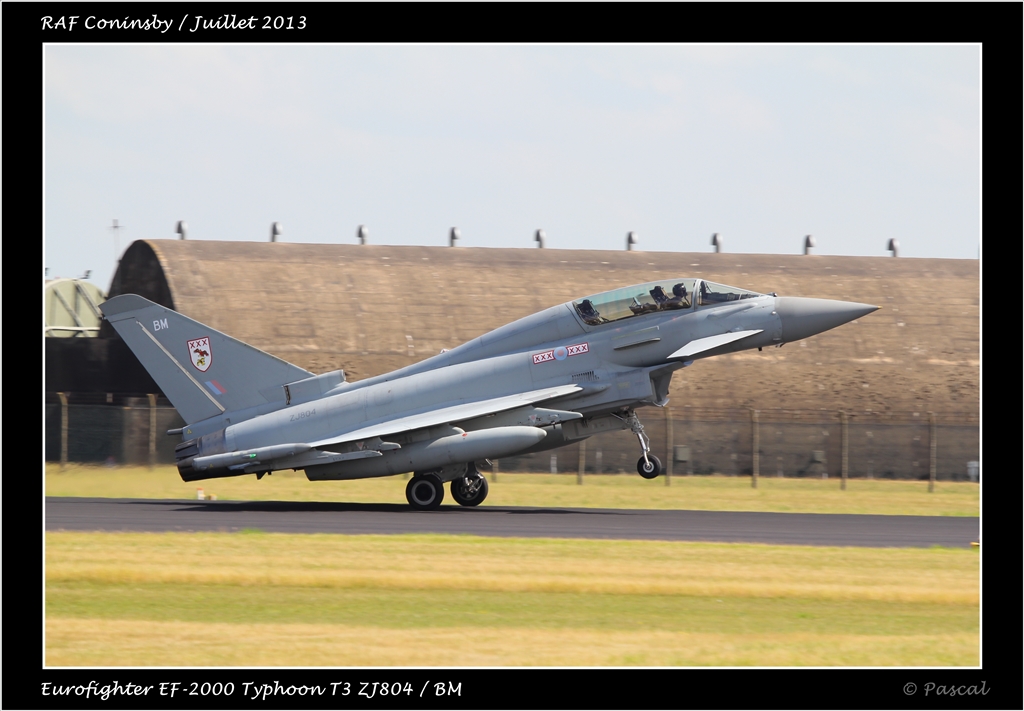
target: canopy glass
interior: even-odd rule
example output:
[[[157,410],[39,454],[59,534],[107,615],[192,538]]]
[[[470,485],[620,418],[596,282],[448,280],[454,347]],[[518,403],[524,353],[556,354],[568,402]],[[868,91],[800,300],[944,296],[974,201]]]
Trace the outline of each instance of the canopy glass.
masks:
[[[651,313],[678,310],[690,310],[696,293],[697,307],[762,296],[758,293],[697,279],[690,278],[646,283],[594,295],[572,302],[579,316],[589,325],[599,325]]]

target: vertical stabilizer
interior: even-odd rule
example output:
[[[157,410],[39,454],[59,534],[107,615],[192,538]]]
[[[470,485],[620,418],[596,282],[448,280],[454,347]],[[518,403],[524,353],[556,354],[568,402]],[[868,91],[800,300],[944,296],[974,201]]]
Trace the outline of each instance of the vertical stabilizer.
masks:
[[[218,415],[266,404],[278,393],[283,393],[282,385],[312,377],[312,373],[253,347],[137,295],[125,293],[99,305],[103,315],[126,343],[187,423],[193,423]]]

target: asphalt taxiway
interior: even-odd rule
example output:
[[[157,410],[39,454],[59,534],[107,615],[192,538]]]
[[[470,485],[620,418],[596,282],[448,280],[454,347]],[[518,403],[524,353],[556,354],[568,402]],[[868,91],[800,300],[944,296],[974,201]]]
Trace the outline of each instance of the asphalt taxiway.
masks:
[[[618,509],[515,507],[493,507],[465,508],[452,504],[433,511],[416,511],[404,505],[320,502],[172,500],[46,497],[44,510],[46,531],[238,531],[244,529],[291,533],[386,534],[420,533],[465,534],[482,536],[735,542],[827,546],[904,547],[966,547],[979,540],[979,517],[958,517]]]

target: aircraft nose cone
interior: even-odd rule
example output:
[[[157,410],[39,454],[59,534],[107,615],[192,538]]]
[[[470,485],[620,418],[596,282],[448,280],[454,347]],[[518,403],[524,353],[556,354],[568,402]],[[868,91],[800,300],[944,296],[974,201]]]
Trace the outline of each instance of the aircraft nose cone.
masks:
[[[812,298],[794,297],[777,297],[775,309],[781,320],[783,343],[803,339],[839,326],[860,317],[876,311],[879,307],[869,304]]]

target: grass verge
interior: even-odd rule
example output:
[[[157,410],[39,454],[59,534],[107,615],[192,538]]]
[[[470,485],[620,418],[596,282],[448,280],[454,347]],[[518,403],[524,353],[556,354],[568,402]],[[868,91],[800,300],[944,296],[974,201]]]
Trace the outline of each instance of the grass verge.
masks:
[[[837,480],[760,478],[757,490],[751,487],[750,477],[705,476],[673,477],[668,487],[663,476],[649,482],[636,475],[589,475],[579,486],[575,475],[501,473],[490,485],[490,492],[484,506],[535,506],[840,513],[970,516],[979,515],[979,485],[965,482],[939,482],[931,494],[925,481],[849,480],[845,492]],[[130,467],[110,468],[75,465],[60,471],[59,464],[46,465],[46,495],[129,498],[196,498],[198,489],[221,500],[268,500],[339,501],[361,503],[405,503],[406,478],[399,476],[340,482],[308,482],[302,473],[279,472],[257,481],[254,475],[189,483],[182,481],[174,467]]]
[[[865,549],[670,542],[513,539],[431,535],[374,536],[202,533],[50,533],[46,534],[46,652],[48,665],[124,665],[449,666],[455,658],[470,666],[669,666],[676,665],[887,666],[976,665],[978,661],[978,551],[957,549]]]

